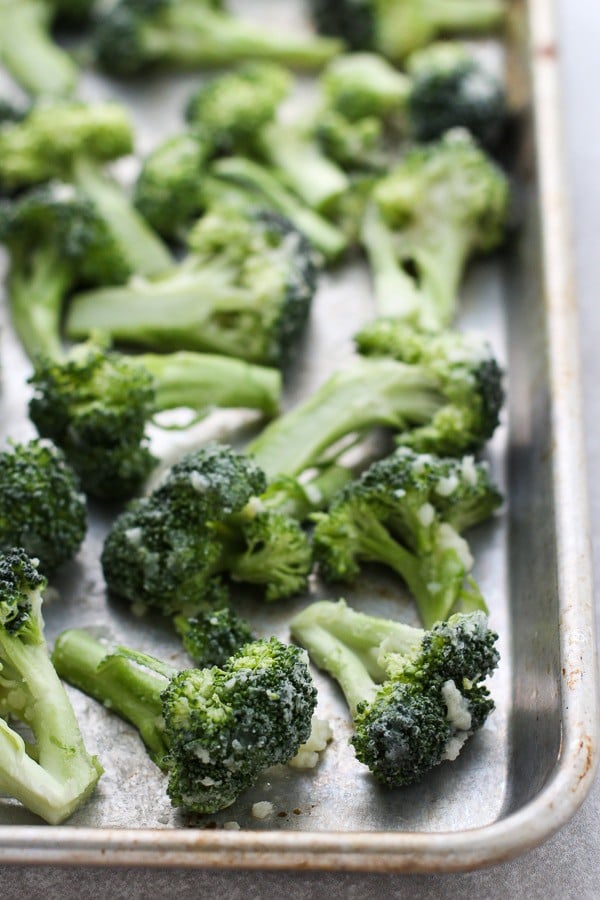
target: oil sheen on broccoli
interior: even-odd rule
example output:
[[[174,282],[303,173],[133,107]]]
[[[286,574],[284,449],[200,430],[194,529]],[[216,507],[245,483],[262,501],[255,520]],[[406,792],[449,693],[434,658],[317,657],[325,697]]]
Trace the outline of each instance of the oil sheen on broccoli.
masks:
[[[59,636],[54,649],[53,661],[62,677],[106,705],[137,728],[153,760],[169,774],[167,791],[173,805],[189,812],[213,813],[232,805],[241,793],[252,786],[266,768],[289,761],[309,736],[316,695],[303,651],[272,638],[245,644],[219,668],[190,669],[179,672],[152,657],[122,648],[112,652],[84,631],[70,630]]]
[[[293,637],[307,649],[313,662],[334,677],[342,688],[354,721],[354,733],[351,740],[358,760],[369,768],[374,777],[386,787],[393,788],[421,781],[431,769],[446,760],[455,760],[467,739],[483,725],[495,704],[482,680],[495,669],[499,659],[495,644],[497,635],[488,628],[486,616],[481,612],[457,614],[425,631],[392,621],[355,612],[342,601],[335,603],[323,601],[312,604],[294,618],[291,627]]]

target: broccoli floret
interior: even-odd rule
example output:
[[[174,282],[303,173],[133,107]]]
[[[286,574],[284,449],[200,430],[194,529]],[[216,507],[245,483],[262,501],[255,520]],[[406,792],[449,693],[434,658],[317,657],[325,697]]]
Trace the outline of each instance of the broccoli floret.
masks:
[[[80,491],[77,477],[66,461],[63,453],[49,442],[33,440],[25,444],[14,444],[7,450],[0,452],[0,547],[5,548],[17,545],[23,547],[29,556],[38,559],[44,572],[51,574],[61,565],[75,556],[85,536],[86,530],[86,510],[84,498]]]
[[[439,42],[411,55],[407,63],[411,83],[407,109],[411,131],[417,141],[432,141],[442,137],[445,132],[454,127],[464,127],[484,145],[492,145],[499,136],[506,113],[505,91],[498,78],[491,74],[466,48],[455,42]]]
[[[243,66],[238,69],[210,79],[191,95],[187,103],[186,116],[188,121],[199,129],[202,137],[210,144],[213,154],[252,154],[256,152],[258,135],[264,127],[274,120],[279,105],[291,91],[292,81],[290,73],[280,65],[265,63],[254,63]]]
[[[363,328],[355,338],[360,353],[370,358],[389,357],[411,366],[424,369],[436,380],[439,393],[439,406],[427,423],[403,432],[396,437],[397,443],[421,452],[452,456],[472,452],[480,448],[493,434],[499,422],[499,415],[504,399],[501,370],[488,343],[477,335],[454,331],[432,332],[416,330],[395,319],[379,319]]]
[[[100,19],[96,32],[95,43],[98,62],[106,71],[122,76],[130,76],[154,66],[167,66],[178,69],[192,69],[226,65],[247,60],[269,60],[307,69],[317,69],[338,53],[342,46],[340,41],[309,36],[296,36],[263,28],[224,12],[220,0],[120,0]]]
[[[110,591],[133,604],[156,607],[166,614],[181,612],[188,614],[224,606],[228,590],[222,578],[264,586],[266,599],[270,601],[291,596],[305,589],[312,562],[312,553],[307,539],[299,524],[275,509],[263,505],[259,497],[266,489],[265,475],[251,460],[221,445],[211,445],[186,456],[171,469],[162,483],[150,496],[133,502],[114,524],[105,542],[102,557],[103,572]]]
[[[277,412],[281,390],[281,375],[277,370],[256,366],[232,358],[184,352],[157,355],[147,354],[130,357],[108,350],[102,343],[91,342],[72,349],[63,362],[44,358],[37,360],[30,381],[35,390],[29,406],[30,417],[42,436],[49,437],[62,449],[80,477],[83,488],[88,494],[105,499],[131,496],[140,488],[157,461],[147,449],[146,425],[157,412],[183,407],[202,415],[217,407],[257,409],[269,417]]]
[[[321,33],[342,38],[352,50],[373,50],[395,61],[401,61],[409,53],[432,42],[439,34],[454,33],[484,33],[496,29],[503,21],[505,10],[502,0],[396,0],[392,2],[380,2],[376,0],[311,0],[311,6],[317,27]]]
[[[201,613],[195,617],[177,616],[174,621],[178,632],[182,638],[185,649],[198,668],[217,666],[222,667],[240,648],[256,639],[249,623],[229,608],[224,608]]]
[[[430,333],[417,331],[394,320],[380,320],[361,331],[357,338],[360,353],[373,358],[355,360],[349,367],[335,373],[305,401],[269,425],[247,448],[270,478],[283,474],[295,477],[333,455],[343,439],[359,438],[377,426],[386,426],[398,433],[397,442],[421,451],[453,456],[473,451],[483,444],[494,431],[503,399],[500,370],[487,343],[475,336],[454,332]]]
[[[404,786],[421,780],[429,770],[443,761],[455,759],[467,739],[483,725],[495,704],[482,681],[496,668],[499,658],[495,645],[497,635],[489,629],[484,613],[457,614],[425,631],[392,621],[352,611],[343,601],[336,603],[323,601],[311,605],[296,616],[291,625],[292,636],[307,649],[312,660],[336,679],[344,692],[354,721],[354,734],[351,740],[358,760],[367,766],[376,779],[388,787]]]
[[[64,300],[75,285],[110,283],[128,276],[129,271],[121,250],[91,201],[79,190],[67,184],[51,183],[20,195],[14,200],[0,203],[0,242],[5,243],[10,253],[10,266],[7,287],[13,325],[28,355],[33,358],[39,353],[58,359],[62,352],[60,330]]]
[[[340,56],[330,63],[319,80],[325,108],[335,111],[351,122],[356,122],[366,117],[373,117],[383,121],[396,116],[405,108],[410,90],[410,82],[407,76],[397,71],[381,57],[372,53],[357,53]]]
[[[468,456],[460,460],[415,453],[407,448],[401,448],[392,456],[373,464],[359,479],[345,487],[333,501],[328,512],[313,514],[317,524],[314,535],[315,556],[326,580],[353,581],[364,562],[383,563],[401,576],[415,597],[421,618],[427,628],[446,618],[464,603],[467,609],[483,606],[481,595],[471,578],[465,588],[465,580],[474,562],[468,546],[458,532],[487,518],[500,505],[501,497],[490,481],[487,467]]]
[[[55,21],[80,24],[90,16],[94,0],[23,0],[0,0],[0,61],[7,69],[12,77],[31,95],[67,96],[73,93],[78,79],[78,69],[69,55],[52,40],[51,29]]]
[[[88,198],[117,244],[130,272],[148,275],[160,272],[173,263],[170,253],[116,183],[102,174],[100,164],[130,153],[133,146],[132,126],[123,107],[115,103],[88,105],[72,101],[34,105],[21,121],[0,126],[0,188],[10,192],[52,179],[58,179],[75,184]],[[117,272],[113,281],[119,281]]]
[[[67,336],[77,339],[99,331],[119,342],[160,351],[193,350],[222,354],[265,365],[282,364],[295,344],[306,322],[316,285],[316,270],[310,246],[304,237],[283,217],[268,213],[245,215],[224,209],[214,211],[203,218],[188,236],[191,253],[181,264],[153,280],[137,278],[124,287],[101,289],[77,295],[72,301],[66,323]]]
[[[445,328],[456,316],[457,296],[468,257],[477,252],[487,252],[498,246],[503,238],[508,206],[508,184],[506,176],[473,141],[466,131],[448,132],[440,142],[410,151],[401,164],[378,183],[364,217],[362,240],[368,255],[373,277],[378,308],[381,315],[398,317],[424,328]]]
[[[0,552],[0,662],[2,674],[0,694],[0,788],[3,794],[18,800],[27,808],[53,825],[68,818],[91,794],[102,772],[98,761],[87,754],[71,704],[51,662],[45,640],[41,606],[46,580],[38,571],[37,561],[31,560],[22,548]],[[12,718],[28,728],[34,740],[27,745],[21,736],[8,722]]]
[[[385,156],[382,149],[383,128],[381,122],[373,116],[367,116],[353,123],[339,113],[332,110],[321,112],[313,126],[313,135],[324,153],[347,172],[375,172],[384,171],[386,166]],[[353,189],[352,179],[348,179],[345,194],[337,197],[333,210],[337,222],[339,218],[339,213]]]
[[[268,167],[242,157],[231,157],[217,161],[212,168],[212,172],[217,178],[242,188],[248,193],[248,205],[267,206],[289,219],[323,257],[326,262],[332,262],[339,258],[348,246],[348,241],[341,230],[304,203],[299,197],[287,189]],[[238,193],[238,203],[241,198]]]
[[[155,762],[167,771],[169,776],[167,791],[173,805],[190,812],[212,813],[231,805],[241,793],[253,785],[266,768],[287,762],[309,736],[316,695],[303,652],[299,648],[283,644],[276,639],[256,641],[243,646],[219,668],[189,669],[178,673],[153,657],[121,648],[112,653],[84,631],[71,630],[63,633],[57,640],[53,658],[58,671],[69,682],[102,702],[137,728]]]

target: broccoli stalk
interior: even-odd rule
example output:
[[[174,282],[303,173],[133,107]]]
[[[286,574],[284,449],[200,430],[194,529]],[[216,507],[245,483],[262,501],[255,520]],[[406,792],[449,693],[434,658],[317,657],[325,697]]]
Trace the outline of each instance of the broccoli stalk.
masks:
[[[146,426],[156,412],[182,407],[192,410],[200,416],[217,407],[252,408],[270,417],[277,411],[281,389],[281,376],[278,371],[219,356],[183,352],[172,354],[146,354],[131,358],[108,350],[101,344],[92,342],[74,347],[63,361],[43,358],[37,360],[30,382],[35,389],[28,412],[41,435],[51,438],[64,452],[78,474],[86,493],[103,498],[119,498],[129,496],[139,489],[157,462],[147,448]]]
[[[87,754],[70,702],[50,660],[44,636],[44,626],[41,612],[42,594],[47,582],[37,570],[37,563],[31,560],[22,549],[11,549],[0,555],[0,661],[2,668],[0,687],[0,705],[4,718],[0,718],[0,789],[52,824],[63,822],[90,796],[103,770],[97,760]],[[26,745],[22,737],[8,723],[9,715],[28,727],[33,734],[34,744]]]
[[[310,734],[316,695],[302,652],[275,639],[245,644],[219,668],[193,669],[180,672],[145,654],[121,648],[112,653],[85,631],[69,630],[58,637],[53,657],[58,672],[69,682],[106,705],[137,728],[153,760],[169,773],[168,794],[173,804],[189,812],[212,813],[231,805],[242,792],[254,784],[264,769],[290,760]]]
[[[476,337],[452,332],[435,333],[419,332],[392,320],[382,320],[363,330],[358,337],[359,350],[371,358],[355,360],[347,369],[336,372],[308,399],[269,425],[247,448],[271,479],[279,474],[296,476],[335,454],[336,445],[343,439],[360,437],[377,426],[385,426],[399,432],[398,441],[417,450],[451,455],[468,452],[480,446],[495,430],[502,401],[501,374],[488,345]]]
[[[77,67],[68,54],[55,44],[50,35],[50,28],[56,15],[60,16],[62,3],[47,0],[0,0],[0,61],[8,70],[11,75],[29,94],[36,95],[68,96],[75,90],[78,74]],[[81,13],[88,13],[92,5],[90,0],[74,4],[81,8]]]
[[[485,615],[481,611],[465,615],[458,614],[426,631],[354,611],[342,601],[335,603],[324,601],[307,606],[291,623],[292,637],[307,649],[312,660],[336,679],[346,697],[354,723],[354,734],[351,740],[358,760],[368,766],[375,778],[387,787],[404,786],[421,780],[429,770],[443,761],[456,759],[466,740],[483,725],[495,705],[482,681],[497,666],[496,635],[488,629]]]
[[[307,36],[301,37],[268,30],[223,12],[221,0],[120,0],[99,22],[96,35],[96,50],[99,63],[105,70],[117,75],[130,76],[151,66],[164,65],[182,69],[222,66],[247,60],[269,60],[304,69],[317,69],[338,53],[341,48],[340,41]]]
[[[324,34],[340,37],[354,50],[371,49],[397,62],[413,51],[432,42],[441,33],[484,33],[496,29],[503,21],[505,10],[503,0],[396,0],[392,3],[379,0],[310,0],[318,29]]]
[[[415,453],[407,448],[400,448],[394,455],[374,464],[355,481],[346,486],[333,500],[327,512],[313,514],[317,524],[314,535],[314,551],[322,573],[327,580],[350,581],[357,575],[363,562],[374,562],[386,565],[402,577],[414,596],[423,622],[427,628],[459,609],[486,608],[483,599],[473,580],[467,577],[474,563],[470,551],[460,532],[486,519],[500,505],[501,497],[491,482],[486,465],[474,463],[472,456],[459,460]]]
[[[445,328],[455,319],[458,293],[466,262],[472,253],[493,250],[503,238],[508,202],[508,186],[506,177],[476,145],[465,131],[448,132],[439,143],[411,151],[399,166],[377,184],[365,216],[362,236],[373,274],[377,304],[381,315],[398,317],[422,328]]]
[[[305,325],[315,288],[316,272],[308,242],[282,217],[268,213],[252,215],[235,214],[224,209],[203,217],[188,238],[191,252],[184,262],[154,280],[137,278],[123,287],[100,289],[78,295],[72,301],[66,323],[68,337],[78,339],[99,331],[121,342],[163,352],[170,350],[195,350],[227,355],[266,365],[281,364]]]

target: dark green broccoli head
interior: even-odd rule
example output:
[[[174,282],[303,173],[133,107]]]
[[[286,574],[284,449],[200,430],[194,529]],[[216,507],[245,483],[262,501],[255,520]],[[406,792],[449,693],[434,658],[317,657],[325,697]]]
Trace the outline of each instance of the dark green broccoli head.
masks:
[[[175,617],[175,624],[178,632],[182,638],[185,649],[198,668],[217,666],[222,667],[242,646],[255,640],[250,624],[228,607],[208,611],[191,618],[180,616]]]
[[[154,410],[155,391],[152,375],[134,359],[109,351],[104,345],[91,342],[73,349],[64,361],[59,362],[45,358],[37,358],[30,381],[35,391],[29,406],[30,417],[41,435],[52,439],[64,452],[78,474],[87,493],[103,498],[127,496],[135,492],[146,479],[156,462],[148,450],[145,427]]]
[[[326,35],[338,36],[343,39],[350,49],[356,50],[375,48],[375,25],[373,0],[327,0],[310,0],[311,9],[317,26],[320,32]]]
[[[186,110],[186,119],[198,128],[201,134],[215,153],[246,153],[256,146],[260,130],[274,119],[279,105],[290,91],[292,80],[289,71],[274,63],[249,63],[237,70],[225,73],[208,81],[190,97]]]
[[[62,452],[48,442],[35,440],[25,444],[15,444],[8,450],[0,453],[0,545],[5,548],[16,545],[22,546],[30,556],[38,559],[45,572],[52,573],[62,564],[75,556],[84,538],[86,530],[86,508],[77,477],[66,461]]]
[[[262,771],[270,766],[286,763],[309,737],[316,696],[303,651],[273,639],[245,645],[223,668],[185,671],[174,678],[162,695],[165,730],[169,737],[170,752],[167,761],[169,772],[168,792],[173,804],[200,813],[213,812],[231,805],[241,792],[254,784]]]
[[[0,97],[0,128],[5,123],[12,123],[19,122],[27,116],[28,110],[5,97]]]
[[[90,18],[97,0],[45,0],[56,11],[61,23],[74,24],[80,24]]]
[[[186,229],[198,215],[203,207],[202,186],[204,165],[208,157],[208,144],[196,133],[185,133],[168,139],[149,155],[145,160],[135,187],[134,200],[137,207],[150,224],[164,237],[174,239],[182,236]]]
[[[129,269],[110,231],[90,200],[75,187],[59,182],[52,182],[47,185],[31,189],[14,200],[3,203],[0,208],[0,240],[8,246],[14,270],[18,275],[25,275],[30,265],[45,251],[56,255],[58,263],[63,267],[67,266],[72,274],[71,283],[105,284],[123,280],[129,275]]]
[[[418,454],[407,448],[402,448],[390,457],[373,464],[358,480],[347,485],[333,501],[328,512],[315,515],[314,552],[324,577],[329,580],[350,580],[356,576],[363,562],[378,562],[389,566],[404,579],[415,596],[422,619],[429,626],[448,615],[465,600],[475,603],[477,599],[473,588],[465,589],[463,581],[474,563],[468,547],[458,530],[484,520],[500,505],[501,497],[491,482],[485,464],[475,464],[471,456],[460,460]]]
[[[388,356],[397,360],[424,367],[438,381],[440,392],[448,399],[427,425],[403,432],[397,439],[400,444],[420,452],[453,455],[470,452],[481,446],[493,433],[498,423],[504,396],[502,384],[502,372],[488,344],[477,335],[452,331],[430,332],[415,329],[395,319],[379,319],[364,328],[356,337],[358,351],[367,356]]]
[[[455,42],[440,42],[417,52],[408,59],[407,70],[412,77],[408,104],[408,113],[412,132],[417,141],[435,141],[451,128],[464,127],[484,145],[490,145],[498,138],[505,116],[505,96],[502,84],[463,47]]]
[[[86,158],[99,162],[107,162],[131,153],[133,146],[132,126],[123,107],[115,103],[106,103],[91,105],[73,101],[34,105],[21,121],[0,127],[0,185],[8,190],[14,190],[55,178],[69,178],[78,159]]]
[[[32,560],[24,549],[13,547],[0,552],[0,627],[10,635],[15,635],[27,642],[38,643],[43,640],[41,617],[41,596],[46,586],[46,578],[39,573],[37,560]]]

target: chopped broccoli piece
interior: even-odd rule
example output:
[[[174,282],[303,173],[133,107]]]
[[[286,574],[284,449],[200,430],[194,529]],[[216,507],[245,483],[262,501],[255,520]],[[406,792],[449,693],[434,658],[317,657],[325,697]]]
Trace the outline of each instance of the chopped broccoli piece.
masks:
[[[0,204],[0,241],[6,244],[10,254],[10,267],[7,286],[13,325],[27,353],[32,359],[40,353],[57,359],[62,353],[60,330],[64,301],[76,284],[104,284],[127,277],[129,270],[118,245],[91,201],[77,188],[56,182],[29,191]]]
[[[448,455],[462,454],[478,448],[494,431],[503,399],[500,370],[487,343],[475,336],[451,332],[435,333],[419,332],[393,320],[380,320],[362,330],[357,339],[360,352],[372,358],[356,360],[347,368],[334,373],[320,388],[301,404],[270,424],[247,448],[270,478],[280,475],[297,476],[331,456],[342,439],[360,437],[377,426],[385,426],[399,433],[397,441],[418,450]]]
[[[70,702],[51,662],[45,640],[41,606],[46,581],[37,568],[37,561],[30,559],[21,548],[0,552],[0,660],[2,675],[0,694],[0,787],[2,793],[18,800],[27,808],[53,825],[68,818],[91,794],[102,772],[98,760],[88,755]],[[31,731],[34,741],[27,746],[21,735],[9,725],[9,718],[15,719]]]
[[[251,460],[221,445],[211,445],[187,455],[171,469],[162,483],[150,496],[133,502],[114,524],[105,542],[102,557],[103,572],[110,592],[134,604],[154,607],[166,614],[181,612],[191,614],[224,606],[228,592],[221,577],[264,586],[266,600],[270,601],[294,595],[305,589],[312,562],[310,545],[299,524],[272,506],[263,506],[260,496],[266,489],[265,475]]]
[[[130,153],[133,146],[132,127],[124,108],[115,103],[88,105],[73,101],[34,105],[20,122],[0,126],[0,189],[13,191],[55,179],[74,183],[87,197],[103,220],[130,271],[146,275],[158,273],[173,264],[170,253],[134,207],[119,186],[100,172],[100,164]],[[118,281],[118,272],[113,281]]]
[[[342,38],[352,50],[373,50],[397,62],[413,51],[430,43],[440,34],[466,33],[484,33],[495,30],[504,20],[505,8],[502,0],[396,0],[392,3],[379,0],[311,0],[311,6],[317,27],[321,33]]]
[[[86,510],[84,498],[80,491],[77,477],[66,461],[62,452],[48,442],[33,440],[25,444],[13,444],[10,449],[0,452],[0,546],[5,549],[17,545],[23,547],[29,556],[38,559],[43,570],[50,575],[64,563],[75,556],[85,536],[86,530]]]
[[[355,53],[341,56],[331,62],[323,73],[320,79],[324,108],[335,111],[351,122],[357,122],[366,117],[374,117],[383,121],[396,116],[405,108],[410,90],[410,82],[406,75],[397,71],[381,57],[373,53]]]
[[[383,563],[401,576],[415,597],[421,618],[427,628],[447,617],[465,603],[468,609],[483,605],[482,597],[471,578],[465,588],[465,580],[474,562],[467,544],[460,535],[461,531],[487,518],[500,505],[501,497],[490,481],[487,467],[482,463],[475,464],[472,457],[453,459],[415,453],[407,448],[401,448],[391,457],[373,464],[359,479],[345,487],[333,501],[327,512],[312,515],[317,524],[314,535],[315,556],[326,580],[351,581],[358,573],[363,562]]]
[[[508,206],[508,183],[505,175],[473,141],[466,131],[449,131],[440,142],[410,151],[401,164],[376,185],[365,215],[362,236],[372,270],[378,307],[381,315],[398,317],[424,328],[444,328],[452,322],[456,314],[458,291],[467,260],[473,253],[490,251],[499,245],[503,238]]]
[[[145,430],[154,413],[184,406],[202,416],[215,407],[256,409],[269,416],[277,412],[281,390],[281,375],[277,370],[256,366],[231,358],[184,352],[169,354],[145,354],[129,357],[109,350],[101,344],[93,341],[73,348],[64,361],[59,362],[46,358],[38,359],[30,380],[35,390],[29,406],[30,416],[41,435],[51,438],[64,452],[78,474],[87,494],[105,499],[131,496],[139,489],[157,462],[148,450]]]
[[[107,71],[120,76],[130,76],[154,66],[168,66],[179,69],[193,69],[226,65],[247,60],[269,60],[307,69],[317,69],[338,53],[342,46],[340,41],[309,36],[297,36],[265,29],[224,12],[220,0],[120,0],[99,20],[95,41],[98,63]]]
[[[73,93],[78,79],[78,71],[75,63],[68,54],[53,41],[50,30],[55,21],[79,24],[90,16],[94,0],[15,0],[0,0],[0,61],[24,90],[33,95],[67,96]]]
[[[367,766],[376,779],[387,787],[398,787],[420,781],[430,769],[445,760],[455,760],[467,739],[484,724],[495,705],[482,680],[493,671],[499,659],[495,644],[497,635],[489,629],[484,613],[457,614],[425,631],[392,621],[352,611],[343,601],[336,603],[322,601],[307,607],[292,621],[292,636],[307,649],[312,660],[336,679],[344,692],[354,721],[354,734],[351,740],[358,760]]]
[[[58,671],[66,680],[105,704],[137,728],[151,756],[169,775],[167,791],[173,805],[190,812],[212,813],[231,805],[241,793],[253,785],[266,768],[288,762],[309,735],[317,696],[302,652],[298,647],[284,645],[276,639],[256,641],[243,646],[219,668],[190,669],[179,672],[148,655],[120,648],[113,653],[84,631],[70,630],[59,636],[54,649],[54,661]]]
[[[122,343],[159,350],[197,350],[227,355],[266,365],[281,364],[295,344],[306,322],[316,285],[316,269],[308,242],[288,221],[279,215],[267,213],[245,215],[224,209],[215,210],[203,218],[189,235],[190,255],[179,265],[153,280],[137,278],[125,286],[92,291],[78,295],[72,301],[66,323],[67,336],[77,339],[99,331]]]
[[[407,63],[411,83],[407,109],[411,132],[418,141],[430,141],[439,139],[448,130],[455,127],[465,128],[484,145],[491,145],[498,139],[506,114],[506,104],[505,93],[501,82],[484,67],[466,48],[455,42],[439,42],[412,54]]]
[[[217,666],[221,667],[243,646],[255,640],[250,624],[229,608],[208,611],[192,618],[181,616],[175,617],[175,624],[178,632],[182,638],[185,649],[198,668]]]

